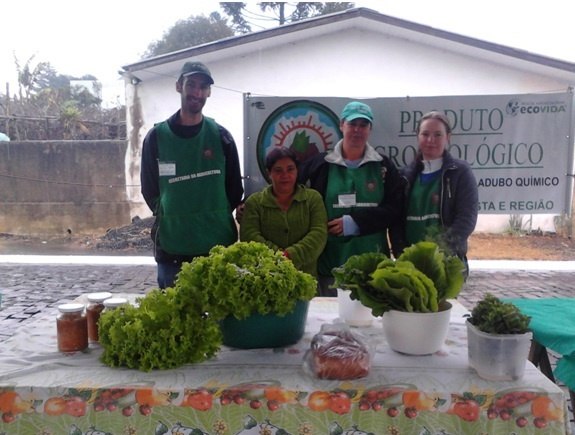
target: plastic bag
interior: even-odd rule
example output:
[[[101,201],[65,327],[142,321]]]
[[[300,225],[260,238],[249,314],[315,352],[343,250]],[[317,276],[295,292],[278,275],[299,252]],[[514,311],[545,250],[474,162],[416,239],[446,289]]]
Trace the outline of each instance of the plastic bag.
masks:
[[[306,372],[320,379],[341,380],[358,379],[366,376],[370,373],[372,354],[368,346],[366,338],[358,332],[353,331],[346,325],[342,323],[336,324],[324,324],[316,335],[312,339],[310,348],[304,357],[304,368]]]

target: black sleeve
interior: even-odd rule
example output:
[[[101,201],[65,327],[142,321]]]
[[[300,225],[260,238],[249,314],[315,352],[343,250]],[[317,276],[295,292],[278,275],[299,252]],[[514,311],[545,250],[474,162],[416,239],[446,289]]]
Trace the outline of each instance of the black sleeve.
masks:
[[[156,213],[157,202],[160,195],[159,184],[158,150],[156,129],[152,128],[148,133],[143,141],[141,163],[140,174],[141,192],[148,206],[155,216]]]
[[[319,192],[324,198],[327,188],[327,171],[329,166],[325,160],[326,153],[324,152],[307,159],[304,161],[299,163],[298,168],[298,182]]]
[[[226,178],[225,182],[226,188],[226,192],[232,211],[241,203],[244,192],[239,157],[237,147],[233,138],[229,131],[222,126],[219,125],[220,134],[226,163]]]
[[[451,183],[452,195],[453,199],[450,209],[449,224],[446,230],[446,238],[453,251],[460,255],[464,255],[467,250],[467,240],[474,230],[477,222],[478,214],[478,204],[479,204],[477,183],[471,168],[467,162],[463,161],[460,163],[459,176],[456,183]]]
[[[361,235],[384,231],[396,224],[400,217],[403,200],[403,195],[402,180],[396,167],[386,156],[381,163],[382,167],[385,171],[384,190],[384,195],[382,200],[377,207],[352,211],[351,216],[359,227]]]

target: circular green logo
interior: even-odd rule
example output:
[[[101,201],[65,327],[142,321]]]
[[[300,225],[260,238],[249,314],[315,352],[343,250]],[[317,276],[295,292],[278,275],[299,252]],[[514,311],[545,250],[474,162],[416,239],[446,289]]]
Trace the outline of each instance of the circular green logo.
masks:
[[[267,174],[265,168],[265,158],[270,151],[277,147],[285,147],[290,149],[296,154],[297,158],[301,162],[319,153],[332,149],[341,138],[341,132],[339,128],[339,118],[330,108],[310,100],[295,100],[278,107],[264,122],[257,139],[257,152],[258,164],[261,172],[267,180]]]

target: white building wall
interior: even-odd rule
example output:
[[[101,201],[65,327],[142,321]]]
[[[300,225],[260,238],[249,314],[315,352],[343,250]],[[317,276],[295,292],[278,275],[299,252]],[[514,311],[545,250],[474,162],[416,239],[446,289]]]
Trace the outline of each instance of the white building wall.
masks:
[[[339,33],[319,36],[242,55],[216,59],[214,54],[202,59],[211,70],[215,83],[203,113],[214,118],[231,132],[237,143],[241,161],[246,151],[243,146],[243,94],[274,96],[334,96],[355,98],[536,93],[565,91],[569,83],[495,62],[505,57],[489,53],[483,59],[420,43],[391,37],[372,31],[355,29]],[[139,185],[139,163],[141,143],[146,132],[156,123],[167,118],[180,107],[180,99],[175,89],[176,73],[170,77],[159,76],[154,79],[144,81],[137,85],[138,96],[141,101],[143,123],[136,144],[131,140],[132,151],[126,159],[131,161],[128,177],[132,185]],[[480,215],[477,231],[503,231],[508,225],[509,216]],[[145,216],[150,214],[139,193],[139,189],[132,188],[130,192],[134,215]],[[534,215],[532,225],[545,231],[554,231],[553,218],[547,215]],[[133,86],[128,83],[126,92],[128,105],[133,97]],[[128,113],[128,136],[131,130],[133,121]]]

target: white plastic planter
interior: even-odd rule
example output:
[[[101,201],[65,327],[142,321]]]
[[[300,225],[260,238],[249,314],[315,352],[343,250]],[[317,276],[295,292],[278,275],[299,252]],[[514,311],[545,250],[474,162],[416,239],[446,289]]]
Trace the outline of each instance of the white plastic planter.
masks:
[[[452,306],[449,302],[444,302],[439,312],[427,313],[406,312],[393,310],[386,312],[383,316],[383,326],[388,345],[395,351],[406,354],[415,355],[425,355],[432,354],[440,350],[444,343],[448,333]]]
[[[468,354],[469,364],[477,373],[481,378],[492,381],[511,381],[521,379],[523,376],[532,338],[532,333],[528,332],[523,334],[493,334],[482,332],[467,320]]]

